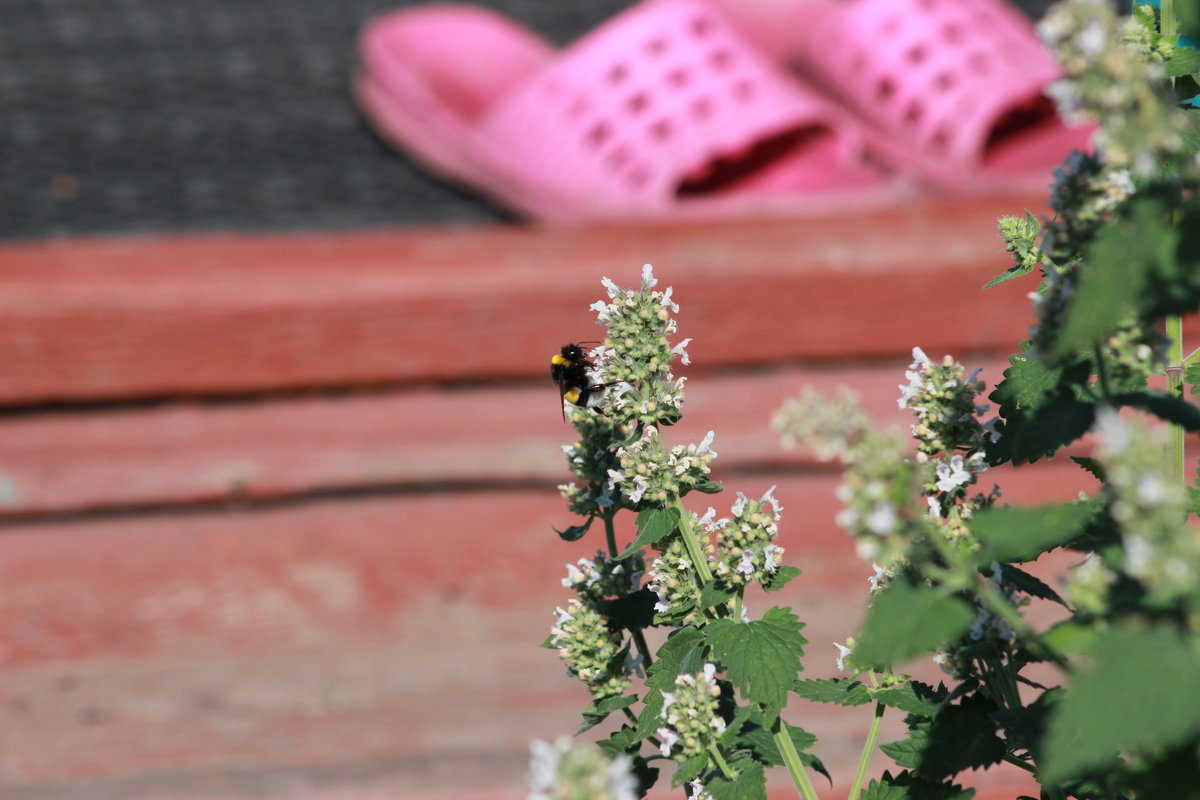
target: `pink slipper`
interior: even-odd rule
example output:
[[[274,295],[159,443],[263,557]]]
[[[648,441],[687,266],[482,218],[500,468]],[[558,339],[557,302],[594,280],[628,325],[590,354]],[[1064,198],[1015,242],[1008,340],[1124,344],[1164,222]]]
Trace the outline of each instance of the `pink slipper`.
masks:
[[[358,102],[380,132],[442,175],[476,188],[533,218],[559,223],[829,212],[897,200],[904,190],[863,159],[863,133],[847,113],[796,83],[750,46],[704,0],[646,0],[623,13],[562,52],[511,21],[481,7],[453,4],[425,6],[384,15],[365,28],[360,41],[363,65],[355,85]]]
[[[1063,123],[1043,89],[1062,74],[1059,66],[1041,43],[1027,19],[1001,0],[774,0],[723,0],[722,5],[746,35],[775,57],[795,62],[801,76],[853,110],[868,129],[868,145],[886,155],[888,162],[946,190],[969,193],[1003,190],[1044,190],[1051,181],[1050,171],[1073,149],[1089,150],[1093,126],[1070,128]]]

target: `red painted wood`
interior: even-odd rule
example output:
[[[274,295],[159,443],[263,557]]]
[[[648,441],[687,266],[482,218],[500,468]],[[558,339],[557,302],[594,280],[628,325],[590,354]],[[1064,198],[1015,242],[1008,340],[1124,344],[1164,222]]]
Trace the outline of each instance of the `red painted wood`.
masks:
[[[952,203],[945,200],[846,218],[697,226],[636,227],[546,231],[512,228],[410,232],[102,238],[0,244],[0,404],[197,394],[220,394],[417,381],[540,375],[550,349],[594,331],[587,306],[601,294],[600,276],[633,284],[642,263],[651,262],[682,304],[681,326],[697,338],[696,359],[714,365],[782,359],[902,354],[919,338],[931,349],[1010,349],[1029,323],[1025,287],[1006,286],[981,294],[980,285],[1009,264],[995,233],[995,217],[1036,203],[995,199]]]
[[[81,414],[66,412],[0,419],[0,472],[6,484],[0,515],[22,514],[277,497],[298,493],[363,486],[424,486],[445,484],[566,480],[560,445],[573,440],[571,428],[561,422],[556,394],[548,379],[535,386],[461,391],[418,389],[333,398],[311,397],[228,405],[182,405]],[[709,430],[716,430],[719,471],[769,464],[812,465],[813,461],[805,452],[784,452],[769,425],[772,412],[806,385],[829,395],[840,384],[856,389],[879,424],[906,427],[912,418],[895,403],[908,356],[873,365],[798,367],[766,373],[698,374],[688,383],[685,422],[665,434],[670,441],[697,441]],[[984,380],[997,381],[1007,361],[991,358],[984,362]]]
[[[552,491],[425,494],[309,504],[269,511],[181,515],[9,528],[0,540],[0,670],[0,731],[9,731],[0,760],[0,796],[19,798],[22,787],[38,787],[46,797],[123,796],[171,797],[213,782],[218,797],[280,779],[315,790],[324,785],[371,785],[372,779],[410,788],[512,785],[523,774],[527,739],[571,732],[584,698],[549,651],[537,649],[567,591],[558,584],[565,562],[593,552],[600,537],[566,545],[549,528],[571,521]],[[870,569],[855,558],[850,543],[833,525],[835,475],[798,478],[766,474],[740,479],[732,487],[756,493],[777,480],[785,512],[781,538],[789,561],[807,573],[770,600],[750,597],[748,606],[792,605],[808,624],[810,674],[833,674],[833,640],[842,641],[857,625]],[[1081,482],[1079,470],[1059,465],[1017,472],[1004,482],[1014,500],[1070,496]],[[796,721],[827,732],[823,752],[832,769],[849,772],[867,717],[848,725],[809,707]],[[733,492],[714,500],[724,507]]]

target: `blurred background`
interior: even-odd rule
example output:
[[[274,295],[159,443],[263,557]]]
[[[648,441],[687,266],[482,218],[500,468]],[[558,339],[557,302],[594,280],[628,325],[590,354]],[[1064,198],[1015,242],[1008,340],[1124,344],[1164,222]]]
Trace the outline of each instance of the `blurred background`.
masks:
[[[632,285],[646,261],[676,290],[682,336],[693,337],[688,407],[673,441],[697,440],[715,428],[720,506],[779,484],[788,561],[807,571],[778,598],[807,621],[812,675],[834,675],[835,642],[854,632],[870,573],[834,525],[836,470],[780,447],[767,426],[771,412],[803,385],[857,387],[875,418],[902,425],[894,399],[913,345],[982,366],[993,384],[1029,324],[1024,285],[979,293],[979,286],[1009,265],[993,230],[997,215],[1041,208],[1045,197],[926,198],[903,207],[825,219],[555,230],[529,225],[470,193],[441,182],[379,140],[355,109],[348,90],[358,30],[371,16],[406,4],[372,0],[4,0],[0,21],[0,791],[3,800],[521,798],[529,740],[573,733],[587,696],[541,643],[565,599],[563,562],[592,554],[599,541],[564,544],[551,530],[574,524],[553,488],[568,478],[558,446],[571,440],[544,364],[563,343],[597,337],[589,305],[600,296],[602,275]],[[628,3],[497,0],[488,4],[561,44],[582,35]],[[788,713],[822,738],[817,747],[843,792],[868,721],[806,707]],[[1034,499],[1070,493],[1072,478],[1046,466],[1006,483],[1010,497]],[[980,776],[981,797],[1011,797],[1019,776]],[[940,303],[937,313],[922,310],[913,297]]]

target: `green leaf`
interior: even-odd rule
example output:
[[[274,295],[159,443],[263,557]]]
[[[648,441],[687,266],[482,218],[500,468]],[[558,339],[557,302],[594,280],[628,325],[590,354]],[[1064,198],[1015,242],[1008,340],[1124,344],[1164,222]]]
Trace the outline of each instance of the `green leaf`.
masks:
[[[639,512],[637,519],[637,535],[634,541],[615,560],[621,560],[629,557],[642,548],[651,545],[672,534],[678,529],[680,520],[679,511],[674,508],[648,508]]]
[[[1136,196],[1110,224],[1103,226],[1088,248],[1078,273],[1079,279],[1055,347],[1058,356],[1066,357],[1091,346],[1092,342],[1105,336],[1117,325],[1137,310],[1141,294],[1152,271],[1165,272],[1173,262],[1178,236],[1166,222],[1166,206],[1160,198]]]
[[[1070,606],[1050,586],[1036,577],[1010,564],[1001,564],[1001,570],[1004,581],[1018,591],[1030,596],[1051,601],[1070,609]]]
[[[1168,627],[1144,628],[1129,626],[1107,631],[1094,641],[1092,665],[1079,669],[1063,700],[1055,708],[1046,735],[1041,775],[1045,781],[1061,781],[1109,762],[1118,752],[1149,753],[1183,743],[1200,732],[1200,661],[1191,642]]]
[[[594,515],[589,517],[585,523],[581,525],[571,526],[562,531],[554,528],[555,532],[565,541],[572,542],[579,540],[585,535],[596,517]]]
[[[717,482],[705,479],[690,487],[685,487],[683,494],[685,494],[689,491],[697,491],[706,494],[715,494],[723,491],[723,485]]]
[[[602,700],[595,700],[583,711],[583,722],[580,728],[576,731],[576,735],[586,731],[603,721],[610,713],[633,705],[638,699],[636,695],[629,695],[606,698]]]
[[[1023,562],[1035,559],[1042,553],[1073,540],[1096,511],[1090,503],[1062,503],[1029,508],[1025,507],[989,508],[973,516],[970,522],[971,531],[982,544],[977,554],[977,564],[987,565],[994,561],[1003,562]]]
[[[1146,390],[1115,395],[1112,399],[1115,404],[1134,407],[1155,415],[1164,420],[1175,424],[1190,432],[1200,431],[1200,409],[1181,398],[1174,397],[1164,392]]]
[[[763,765],[746,756],[729,762],[730,769],[736,771],[736,777],[732,780],[728,780],[719,772],[705,781],[704,787],[715,800],[767,800]]]
[[[612,758],[627,752],[641,741],[641,737],[635,737],[633,729],[628,726],[624,726],[607,739],[598,741],[597,744],[605,754]]]
[[[876,595],[867,615],[854,652],[855,663],[861,665],[895,665],[921,653],[934,651],[942,644],[957,638],[966,632],[976,614],[960,599],[943,596],[925,586],[912,585],[902,580],[893,580]]]
[[[787,692],[801,669],[800,661],[806,641],[800,633],[803,623],[787,608],[774,607],[767,611],[762,619],[744,623],[726,619],[713,620],[706,628],[706,638],[715,656],[727,670],[727,680],[740,689],[743,699],[776,709],[786,706]]]
[[[681,629],[669,637],[656,654],[656,660],[647,670],[646,686],[664,691],[674,691],[676,677],[681,674],[698,674],[703,666],[705,649],[704,636],[695,628],[688,627]]]
[[[949,783],[940,783],[923,780],[914,776],[906,770],[893,777],[889,772],[885,771],[880,782],[872,779],[866,788],[859,796],[861,800],[971,800],[975,794],[975,789],[968,789]]]
[[[1029,355],[1030,341],[1020,343],[1020,352],[1009,356],[1010,367],[1003,372],[1003,379],[989,397],[1003,409],[1036,407],[1058,388],[1063,374],[1063,368],[1048,368],[1038,359]]]
[[[911,726],[908,739],[881,745],[880,749],[894,759],[898,765],[914,769],[914,776],[938,782],[965,769],[975,769],[998,763],[1006,752],[1004,743],[997,735],[992,716],[998,709],[995,704],[982,695],[976,694],[964,699],[961,704],[943,707],[935,718]]]
[[[677,767],[672,778],[672,786],[678,787],[683,785],[698,777],[703,772],[704,768],[708,765],[709,757],[708,753],[700,753],[681,764]]]
[[[647,628],[652,624],[655,613],[654,606],[657,601],[657,596],[647,588],[643,587],[637,591],[618,597],[605,604],[605,614],[612,625],[629,630],[635,630]]]
[[[729,588],[718,578],[714,578],[702,587],[699,602],[700,607],[706,609],[725,604],[729,599],[733,597],[733,591]]]
[[[773,735],[763,715],[756,710],[747,720],[736,740],[725,742],[731,748],[735,743],[750,750],[756,759],[769,766],[781,766],[784,762]],[[800,753],[812,747],[816,741],[816,736],[798,727],[784,723],[796,751]]]
[[[849,707],[863,705],[871,702],[871,696],[866,686],[860,682],[841,678],[830,679],[808,679],[796,681],[792,690],[800,696],[815,702],[836,704]]]
[[[643,710],[638,716],[637,722],[633,734],[638,741],[646,738],[654,733],[662,724],[662,716],[663,698],[661,692],[657,689],[650,689],[643,699]]]
[[[1069,456],[1070,460],[1074,462],[1080,466],[1102,483],[1106,482],[1106,471],[1102,463],[1095,458],[1085,457]]]
[[[1177,46],[1169,60],[1164,63],[1168,77],[1180,77],[1200,72],[1200,50],[1184,46]]]
[[[988,463],[996,465],[1010,461],[1014,464],[1033,463],[1044,457],[1050,457],[1061,447],[1078,439],[1092,427],[1095,415],[1095,405],[1078,399],[1070,388],[1063,388],[1042,401],[1035,409],[1011,409],[997,428],[1000,440],[987,446]]]
[[[781,589],[795,578],[802,574],[803,570],[792,566],[781,566],[772,572],[767,574],[760,584],[763,590],[767,592],[772,592]]]
[[[926,717],[931,717],[936,713],[945,698],[946,694],[944,690],[940,693],[928,685],[917,681],[911,681],[901,686],[881,689],[874,693],[874,699],[885,705],[898,708],[908,713]]]

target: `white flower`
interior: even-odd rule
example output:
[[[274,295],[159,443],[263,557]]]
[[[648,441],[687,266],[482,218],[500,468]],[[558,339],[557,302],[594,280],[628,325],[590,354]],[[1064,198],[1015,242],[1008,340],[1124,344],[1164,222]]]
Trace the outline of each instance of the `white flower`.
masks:
[[[672,301],[672,297],[673,287],[667,287],[659,303],[664,307],[670,308],[673,313],[678,313],[680,306]]]
[[[672,729],[665,727],[657,729],[656,734],[660,740],[660,748],[661,754],[665,757],[669,757],[674,746],[679,740],[678,734]]]
[[[782,513],[783,508],[773,494],[777,487],[777,485],[773,485],[760,499],[760,505],[770,502],[776,514]]]
[[[596,501],[597,506],[603,508],[611,507],[614,504],[611,484],[606,483]]]
[[[653,274],[653,269],[651,264],[644,264],[642,268],[642,285],[644,289],[650,289],[657,285],[658,281]]]
[[[612,280],[607,277],[602,277],[601,282],[603,287],[606,289],[610,299],[615,299],[620,292],[619,287]]]
[[[698,519],[698,524],[701,526],[710,526],[714,523],[716,512],[715,508],[709,507],[704,515]]]
[[[744,510],[747,503],[748,499],[741,491],[737,492],[735,503],[731,507],[731,514],[736,517],[741,515]]]
[[[667,718],[667,712],[670,706],[677,702],[674,693],[668,692],[662,692],[663,704],[660,715]]]
[[[1167,494],[1167,486],[1158,475],[1146,474],[1139,479],[1136,489],[1136,494],[1140,503],[1147,506],[1154,506],[1163,500]]]
[[[681,357],[681,363],[684,365],[690,365],[690,358],[685,348],[689,345],[692,340],[691,337],[683,340],[672,349],[671,353]]]
[[[851,648],[836,642],[832,643],[839,652],[836,664],[838,671],[845,671],[845,659],[852,654],[853,650]]]
[[[865,520],[866,527],[872,532],[878,535],[883,536],[893,531],[897,520],[896,509],[891,503],[885,501],[878,504]]]
[[[653,592],[657,596],[658,601],[654,606],[654,610],[658,613],[668,613],[671,609],[665,594],[659,585],[655,584],[648,584],[646,588]]]
[[[971,473],[964,468],[964,459],[959,453],[951,457],[949,465],[939,464],[935,470],[939,478],[936,485],[940,492],[949,492],[961,485],[969,483],[971,479]]]
[[[635,491],[628,493],[628,499],[633,503],[639,502],[649,486],[648,480],[640,476],[635,479]]]
[[[765,560],[763,569],[768,572],[776,570],[784,553],[784,548],[778,546],[773,544],[769,544],[765,546],[763,551]]]
[[[718,456],[717,452],[710,447],[715,437],[715,432],[710,429],[702,440],[696,451],[697,455],[710,455],[713,459]]]
[[[689,790],[688,800],[713,800],[712,795],[704,789],[699,779],[695,779],[689,783],[690,791]]]
[[[880,590],[880,582],[891,577],[892,574],[873,561],[872,566],[874,570],[874,574],[868,578],[870,585],[870,591],[874,593]]]
[[[928,496],[926,500],[929,507],[929,516],[936,521],[940,521],[942,519],[940,502],[934,496]]]
[[[920,347],[913,347],[912,352],[913,362],[910,366],[910,368],[914,369],[925,363],[929,363],[931,361]]]
[[[702,669],[704,683],[710,687],[716,686],[715,674],[716,668],[714,664],[710,663],[705,663]]]
[[[751,550],[747,549],[742,551],[741,562],[737,567],[737,571],[745,575],[753,575],[755,571],[753,562],[754,554]]]

